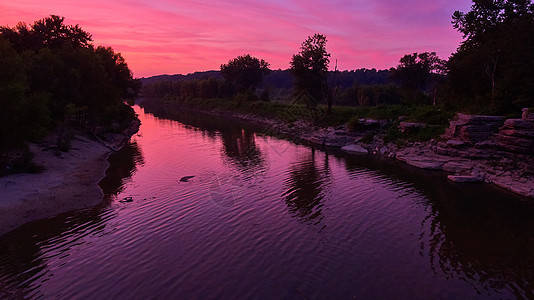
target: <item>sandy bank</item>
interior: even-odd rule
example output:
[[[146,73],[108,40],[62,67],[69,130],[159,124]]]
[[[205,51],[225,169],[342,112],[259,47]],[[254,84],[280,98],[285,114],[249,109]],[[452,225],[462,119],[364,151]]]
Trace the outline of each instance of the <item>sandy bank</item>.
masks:
[[[52,136],[47,138],[37,144],[31,144],[30,149],[35,155],[34,160],[36,164],[44,166],[46,171],[38,174],[15,174],[0,178],[0,235],[12,230],[25,223],[40,219],[52,217],[63,212],[90,207],[95,205],[102,201],[103,193],[98,184],[105,176],[105,172],[109,165],[107,158],[114,151],[125,145],[131,135],[137,132],[140,123],[136,122],[125,133],[107,137],[105,142],[90,135],[80,133],[75,136],[71,143],[71,149],[67,152],[59,152],[53,148],[56,139]]]

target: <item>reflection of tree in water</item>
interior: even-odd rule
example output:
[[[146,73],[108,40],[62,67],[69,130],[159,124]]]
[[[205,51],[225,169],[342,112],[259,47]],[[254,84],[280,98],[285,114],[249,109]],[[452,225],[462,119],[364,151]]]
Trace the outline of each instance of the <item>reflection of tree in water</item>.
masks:
[[[66,213],[55,217],[26,224],[15,230],[0,237],[0,299],[38,298],[43,296],[38,289],[41,282],[51,275],[47,263],[47,257],[51,257],[69,249],[75,243],[79,243],[84,240],[77,239],[70,242],[69,237],[74,237],[82,235],[98,235],[104,232],[109,221],[115,217],[116,211],[109,207],[110,200],[107,196],[98,206],[88,209]],[[109,157],[110,166],[106,172],[106,177],[100,184],[106,195],[119,193],[122,188],[124,181],[134,173],[137,166],[144,163],[142,154],[136,142],[131,143]],[[49,245],[56,245],[51,250]]]
[[[39,289],[41,282],[46,281],[48,277],[54,276],[48,267],[48,257],[55,257],[69,251],[74,245],[83,244],[84,239],[76,237],[100,235],[106,230],[106,224],[115,217],[117,213],[103,202],[93,208],[66,213],[52,218],[29,223],[5,235],[0,237],[0,299],[36,299],[44,297]]]
[[[229,158],[232,164],[238,167],[240,170],[253,173],[259,169],[263,169],[265,161],[260,150],[256,144],[254,131],[238,127],[234,127],[232,128],[228,128],[221,132],[222,143],[223,147],[223,152],[227,158]]]
[[[139,146],[136,141],[131,141],[124,147],[115,153],[112,154],[108,159],[110,166],[106,171],[106,176],[99,184],[106,195],[118,194],[123,190],[125,181],[130,178],[136,171],[138,165],[144,165],[144,158]]]
[[[470,283],[475,287],[481,287],[485,289],[506,290],[518,298],[534,299],[534,211],[531,205],[524,203],[507,203],[490,197],[476,198],[477,195],[464,195],[457,198],[446,189],[442,190],[444,198],[429,204],[430,215],[423,225],[424,231],[428,238],[423,239],[422,246],[427,247],[429,259],[432,267],[440,269],[446,276],[460,278]]]
[[[260,149],[256,143],[256,132],[261,132],[262,128],[247,123],[220,117],[213,116],[208,114],[191,112],[184,112],[172,110],[166,110],[148,105],[144,107],[146,112],[152,113],[157,117],[175,120],[185,125],[194,127],[201,130],[210,137],[214,137],[216,132],[220,133],[222,141],[223,147],[222,151],[225,157],[229,159],[230,164],[236,166],[241,173],[246,173],[250,175],[257,174],[257,172],[265,169],[265,159]]]
[[[310,154],[300,161],[292,166],[289,172],[289,177],[285,182],[286,190],[283,195],[290,212],[297,217],[304,223],[316,226],[320,226],[324,218],[322,210],[325,196],[329,193],[329,183],[330,175],[328,154],[325,157],[323,168],[319,168],[316,163],[315,149],[312,149]],[[320,229],[321,230],[327,225],[323,225]]]
[[[441,272],[449,278],[457,278],[469,283],[482,294],[487,290],[507,291],[518,298],[534,299],[534,207],[531,203],[519,201],[519,197],[502,192],[486,185],[459,185],[448,182],[443,175],[408,167],[393,163],[356,157],[346,157],[346,169],[356,171],[366,167],[388,177],[392,188],[404,190],[408,187],[427,196],[419,203],[424,206],[428,213],[421,226],[421,255],[428,256],[431,266],[436,273]]]

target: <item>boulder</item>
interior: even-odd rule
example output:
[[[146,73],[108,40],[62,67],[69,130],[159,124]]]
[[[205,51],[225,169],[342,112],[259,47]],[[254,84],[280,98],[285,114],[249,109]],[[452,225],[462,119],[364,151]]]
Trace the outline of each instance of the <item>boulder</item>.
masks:
[[[530,129],[534,129],[534,122],[528,120],[522,119],[507,119],[504,123],[503,128],[515,128]]]
[[[347,145],[341,148],[342,151],[352,154],[358,154],[363,155],[368,154],[368,150],[359,145],[355,144],[350,144],[352,145]]]
[[[469,160],[458,159],[456,160],[452,160],[448,162],[445,163],[442,167],[443,170],[448,172],[457,173],[463,173],[469,171],[473,168],[473,163]]]
[[[409,165],[419,168],[423,169],[432,170],[441,170],[443,166],[450,159],[433,156],[417,155],[398,155],[395,157],[399,160],[403,161]]]
[[[453,139],[451,140],[449,140],[446,142],[447,146],[453,147],[456,148],[464,146],[466,143],[462,141]]]
[[[328,147],[342,147],[346,145],[347,143],[347,137],[343,136],[338,136],[334,135],[332,136],[327,136],[324,141],[324,145]]]

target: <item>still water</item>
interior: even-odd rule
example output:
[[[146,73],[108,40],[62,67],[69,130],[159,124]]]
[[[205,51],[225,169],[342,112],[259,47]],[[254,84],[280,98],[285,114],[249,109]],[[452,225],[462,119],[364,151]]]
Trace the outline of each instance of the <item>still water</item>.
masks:
[[[111,165],[101,185],[106,195],[100,206],[28,224],[0,238],[0,298],[75,299],[226,299],[379,299],[444,299],[534,298],[534,206],[522,199],[486,185],[458,185],[447,182],[441,174],[418,170],[391,162],[330,152],[263,135],[260,128],[195,114],[161,115],[175,120],[159,118],[136,107],[142,123],[140,131],[125,148],[110,158]],[[179,180],[185,176],[195,176],[188,180]]]

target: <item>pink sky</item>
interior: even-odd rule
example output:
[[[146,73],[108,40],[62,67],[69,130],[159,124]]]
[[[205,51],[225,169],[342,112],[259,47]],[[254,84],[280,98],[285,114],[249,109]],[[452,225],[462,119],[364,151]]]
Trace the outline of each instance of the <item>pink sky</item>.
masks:
[[[19,21],[30,23],[53,14],[66,17],[66,24],[78,24],[93,35],[94,43],[113,47],[115,51],[122,53],[137,78],[161,74],[191,73],[197,71],[216,70],[230,59],[246,53],[268,61],[273,69],[287,69],[293,54],[298,53],[301,42],[308,36],[317,33],[327,35],[327,49],[332,55],[332,61],[338,60],[338,70],[350,70],[360,68],[373,68],[382,69],[396,66],[404,54],[415,52],[436,51],[439,56],[446,59],[458,46],[463,37],[451,27],[451,15],[455,10],[468,11],[472,2],[467,0],[330,0],[257,0],[210,1],[204,0],[177,1],[173,0],[93,0],[79,1],[54,0],[8,0],[0,2],[0,25],[14,27]]]

